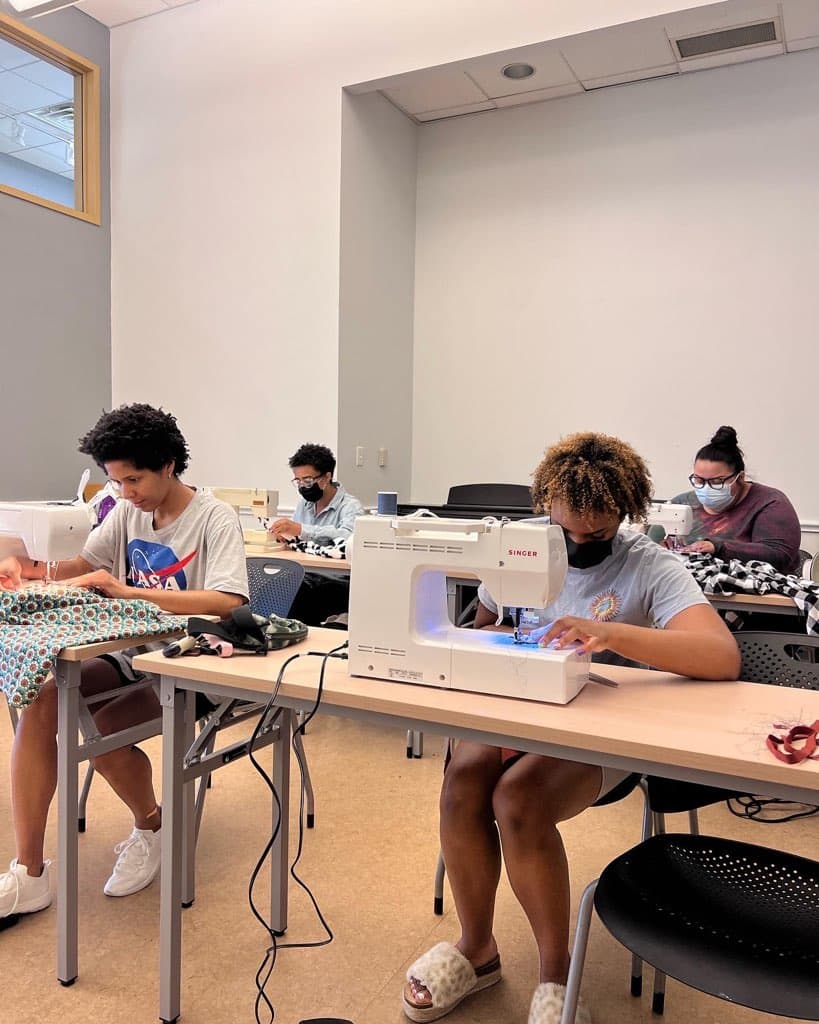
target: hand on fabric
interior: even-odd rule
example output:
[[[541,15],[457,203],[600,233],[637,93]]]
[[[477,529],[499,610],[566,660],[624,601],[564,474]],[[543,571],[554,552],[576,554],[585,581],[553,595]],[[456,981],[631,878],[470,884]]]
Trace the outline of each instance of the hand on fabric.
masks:
[[[582,646],[577,650],[578,655],[600,652],[609,649],[611,643],[612,623],[590,620],[575,616],[563,616],[553,622],[540,638],[539,646],[546,647],[553,642],[556,649],[562,649],[578,641]]]
[[[696,553],[715,554],[715,546],[711,541],[705,540],[700,540],[679,549],[682,553]]]
[[[8,557],[0,561],[0,589],[8,591],[15,591],[20,589],[22,584],[22,568],[18,559],[14,557]]]
[[[134,590],[105,570],[101,569],[63,581],[67,585],[96,591],[108,597],[133,597],[138,596]]]
[[[273,522],[268,531],[278,539],[285,540],[300,537],[302,530],[301,525],[290,519],[286,518],[279,518]]]

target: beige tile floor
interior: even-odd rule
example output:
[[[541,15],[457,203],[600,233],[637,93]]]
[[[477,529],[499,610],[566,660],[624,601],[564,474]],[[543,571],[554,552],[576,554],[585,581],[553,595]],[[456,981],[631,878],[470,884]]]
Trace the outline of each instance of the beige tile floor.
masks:
[[[347,1017],[356,1024],[403,1024],[399,993],[407,965],[434,942],[457,936],[457,922],[448,893],[445,917],[432,916],[432,880],[437,854],[436,803],[441,774],[440,742],[428,736],[423,760],[406,760],[403,733],[327,717],[313,722],[306,740],[317,798],[317,828],[308,834],[301,868],[335,933],[335,941],[321,949],[281,951],[267,989],[281,1024],[324,1015]],[[125,900],[108,899],[101,891],[113,860],[112,847],[131,830],[126,813],[99,779],[95,781],[89,806],[89,830],[80,840],[80,977],[74,986],[64,990],[55,979],[55,912],[53,907],[0,934],[1,1023],[149,1022],[157,1020],[158,885]],[[270,830],[268,792],[250,765],[242,761],[219,773],[208,797],[198,854],[198,893],[195,905],[184,914],[184,958],[181,1020],[186,1024],[252,1024],[255,976],[267,939],[247,907],[247,878]],[[454,1024],[525,1024],[529,1000],[537,979],[534,942],[504,879],[499,893],[496,933],[506,972],[503,983],[463,1004],[446,1019]],[[609,860],[638,839],[642,801],[637,794],[611,807],[592,810],[563,828],[570,859],[574,896]],[[628,994],[629,955],[594,923],[583,987],[596,1024],[632,1024],[652,1020],[648,995],[637,1001]],[[702,811],[703,829],[808,855],[817,851],[819,818],[772,827],[735,819],[721,805]],[[728,1005],[669,982],[665,1018],[669,1024],[744,1024],[782,1019]],[[0,859],[13,857],[7,774],[11,729],[4,710],[0,716],[0,823]],[[305,895],[293,888],[289,941],[312,941],[323,935]],[[160,745],[156,739],[146,745],[159,773]],[[54,820],[49,821],[48,849],[55,849]]]

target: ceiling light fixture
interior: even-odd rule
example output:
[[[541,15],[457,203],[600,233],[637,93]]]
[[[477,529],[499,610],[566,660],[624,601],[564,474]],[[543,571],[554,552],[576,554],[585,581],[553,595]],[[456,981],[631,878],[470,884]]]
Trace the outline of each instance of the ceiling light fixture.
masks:
[[[502,69],[502,74],[506,77],[513,80],[520,80],[530,77],[535,73],[535,69],[532,65],[524,63],[514,63],[506,66]]]
[[[32,19],[68,7],[74,6],[80,0],[0,0],[0,12],[15,17],[25,19]]]

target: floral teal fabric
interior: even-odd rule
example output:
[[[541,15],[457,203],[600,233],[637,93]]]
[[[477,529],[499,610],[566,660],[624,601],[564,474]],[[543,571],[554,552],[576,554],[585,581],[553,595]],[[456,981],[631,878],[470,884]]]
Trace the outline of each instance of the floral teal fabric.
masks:
[[[13,707],[24,707],[35,700],[43,683],[53,673],[58,652],[66,647],[123,638],[136,638],[185,629],[188,617],[167,615],[151,602],[135,599],[108,598],[80,588],[55,585],[34,585],[19,591],[0,591],[0,686]]]

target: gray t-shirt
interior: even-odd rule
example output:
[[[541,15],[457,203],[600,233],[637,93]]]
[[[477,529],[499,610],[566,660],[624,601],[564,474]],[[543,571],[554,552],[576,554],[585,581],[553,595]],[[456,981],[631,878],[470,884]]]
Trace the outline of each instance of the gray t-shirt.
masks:
[[[617,533],[613,541],[613,553],[598,565],[587,569],[569,568],[564,586],[554,603],[542,610],[532,610],[527,617],[544,625],[564,615],[608,621],[613,620],[633,625],[665,627],[671,619],[690,606],[709,603],[693,577],[674,554],[642,534],[625,530]],[[615,652],[607,651],[595,656],[593,660],[614,664],[631,664]],[[490,611],[497,613],[497,605],[482,583],[478,592],[479,601]]]
[[[104,568],[134,588],[189,590],[207,590],[249,596],[243,538],[238,518],[228,505],[209,494],[197,491],[183,512],[173,523],[157,531],[153,528],[153,514],[139,510],[128,500],[120,500],[97,529],[90,534],[81,556],[95,568]]]

